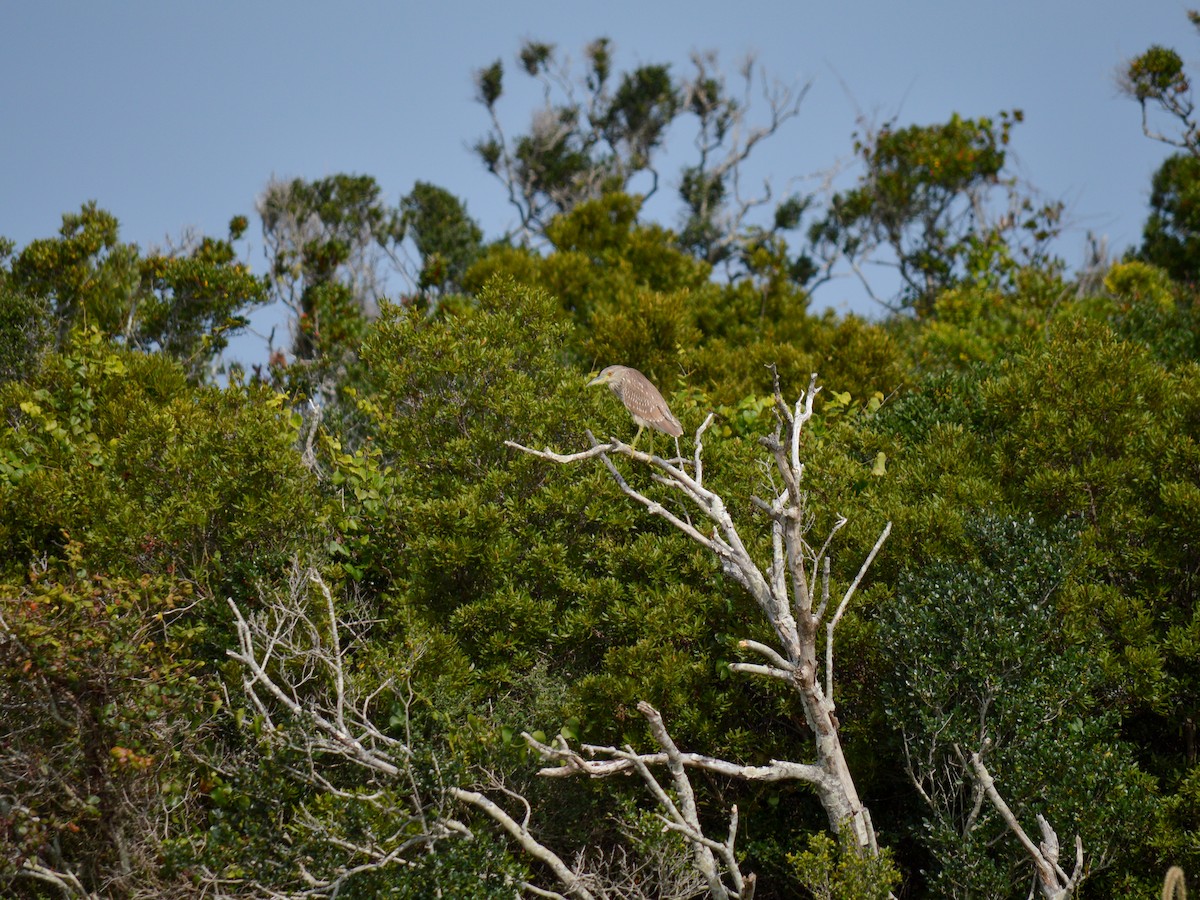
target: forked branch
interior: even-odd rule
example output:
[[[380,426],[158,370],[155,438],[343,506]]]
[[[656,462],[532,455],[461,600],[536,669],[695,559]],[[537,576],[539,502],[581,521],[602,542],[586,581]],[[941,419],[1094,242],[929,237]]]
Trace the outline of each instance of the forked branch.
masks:
[[[1045,900],[1068,900],[1078,887],[1085,873],[1082,841],[1077,835],[1075,841],[1075,866],[1070,876],[1059,864],[1060,849],[1058,836],[1045,818],[1040,813],[1035,817],[1043,838],[1037,846],[1023,829],[1015,815],[995,787],[994,779],[983,762],[978,752],[970,755],[970,765],[975,778],[982,788],[984,793],[1010,830],[1017,838],[1033,861],[1037,872],[1037,883]]]
[[[627,772],[637,772],[658,804],[664,828],[681,835],[692,851],[693,863],[708,886],[709,896],[718,900],[750,900],[754,892],[755,876],[742,874],[734,852],[739,819],[736,805],[731,808],[728,833],[724,840],[714,840],[704,833],[687,768],[696,768],[725,775],[763,781],[794,779],[822,781],[828,777],[816,767],[772,761],[768,766],[745,767],[708,757],[680,751],[667,730],[660,713],[648,703],[640,702],[636,708],[646,719],[652,735],[662,752],[641,755],[628,746],[623,749],[584,744],[580,751],[572,750],[561,737],[552,746],[537,740],[528,734],[523,735],[528,744],[545,759],[555,761],[558,765],[542,770],[541,774],[553,776],[585,774],[591,777],[604,777]],[[671,778],[671,791],[667,790],[653,773],[650,766],[666,766]]]

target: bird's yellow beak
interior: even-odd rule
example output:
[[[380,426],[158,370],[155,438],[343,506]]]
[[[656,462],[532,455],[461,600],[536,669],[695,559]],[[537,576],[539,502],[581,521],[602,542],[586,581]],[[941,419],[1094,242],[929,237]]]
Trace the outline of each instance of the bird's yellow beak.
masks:
[[[591,379],[587,384],[587,386],[594,386],[606,383],[607,379],[604,374],[600,374]]]

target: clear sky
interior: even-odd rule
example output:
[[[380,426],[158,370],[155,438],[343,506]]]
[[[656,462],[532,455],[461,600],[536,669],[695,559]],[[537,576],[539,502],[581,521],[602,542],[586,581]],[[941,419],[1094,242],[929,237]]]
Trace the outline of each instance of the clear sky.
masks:
[[[553,42],[578,60],[585,43],[604,34],[616,44],[618,68],[666,60],[682,73],[693,49],[715,49],[730,67],[752,50],[771,75],[813,83],[802,110],[756,157],[753,172],[781,188],[849,160],[856,115],[924,124],[945,121],[954,111],[972,118],[1019,106],[1027,119],[1013,134],[1017,173],[1046,195],[1067,202],[1071,228],[1058,249],[1071,265],[1082,261],[1087,230],[1106,236],[1115,253],[1138,241],[1153,172],[1170,150],[1142,136],[1137,105],[1117,92],[1113,76],[1120,63],[1156,42],[1175,47],[1190,64],[1200,58],[1200,39],[1185,18],[1186,5],[1172,0],[860,0],[775,0],[717,3],[710,0],[604,0],[587,4],[526,0],[391,2],[76,2],[11,0],[0,5],[0,231],[20,245],[55,232],[63,214],[93,198],[122,221],[122,238],[149,247],[190,229],[221,235],[234,214],[252,215],[255,198],[271,176],[315,178],[339,172],[372,174],[393,203],[423,179],[458,194],[489,237],[501,234],[514,219],[500,184],[485,172],[468,148],[487,128],[486,112],[473,101],[472,72],[499,57],[516,88],[515,53],[524,37]],[[823,287],[818,304],[867,310],[852,281]],[[500,101],[512,129],[522,127],[536,97],[527,93]]]

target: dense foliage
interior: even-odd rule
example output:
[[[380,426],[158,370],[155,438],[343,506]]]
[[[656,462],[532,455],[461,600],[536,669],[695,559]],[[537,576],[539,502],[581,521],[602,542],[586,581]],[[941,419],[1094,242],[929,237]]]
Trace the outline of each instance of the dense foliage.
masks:
[[[783,684],[733,671],[772,631],[717,561],[669,523],[630,502],[603,466],[554,467],[505,443],[570,452],[634,427],[616,398],[586,386],[589,372],[614,362],[637,367],[661,388],[684,427],[683,452],[707,414],[704,480],[745,523],[750,553],[770,558],[771,530],[755,498],[776,496],[758,439],[774,430],[773,371],[790,401],[818,371],[824,388],[802,442],[813,536],[843,524],[830,568],[839,596],[887,521],[893,530],[837,632],[837,711],[842,744],[883,846],[871,854],[828,829],[811,791],[799,784],[693,776],[701,817],[717,829],[734,802],[742,819],[737,850],[761,897],[1027,897],[1034,868],[971,768],[980,759],[1026,831],[1045,815],[1070,855],[1077,835],[1085,848],[1084,896],[1149,896],[1169,864],[1200,874],[1200,324],[1197,142],[1181,57],[1159,46],[1127,64],[1126,90],[1181,122],[1180,149],[1155,175],[1143,243],[1122,260],[1074,278],[1047,250],[1059,209],[1018,192],[1004,165],[1019,113],[881,128],[857,137],[858,181],[828,199],[785,197],[761,225],[732,192],[752,146],[731,133],[747,119],[708,55],[683,79],[659,63],[616,74],[609,42],[589,44],[577,83],[546,44],[527,42],[519,66],[549,89],[528,133],[505,134],[501,62],[475,76],[492,128],[475,148],[520,211],[522,231],[488,244],[460,198],[424,181],[393,205],[369,175],[271,183],[258,203],[271,271],[255,276],[237,254],[248,220],[234,217],[228,235],[147,253],[121,241],[116,219],[92,203],[64,216],[60,234],[0,252],[0,893],[25,898],[289,895],[511,897],[527,883],[555,886],[546,863],[453,790],[482,791],[511,812],[528,800],[528,834],[607,879],[613,897],[697,895],[685,840],[664,830],[637,779],[546,779],[522,738],[651,747],[639,700],[660,710],[680,748],[751,765],[813,760],[811,726]],[[879,253],[899,268],[904,285],[878,321],[811,311],[811,294],[832,265]],[[291,309],[291,338],[251,375],[218,366],[230,336],[269,298]],[[643,218],[671,125],[690,116],[701,157],[682,167],[679,229]],[[621,474],[656,503],[671,504],[671,489],[636,467]],[[801,91],[775,96],[761,140],[797,111]],[[986,216],[998,187],[1008,214]]]

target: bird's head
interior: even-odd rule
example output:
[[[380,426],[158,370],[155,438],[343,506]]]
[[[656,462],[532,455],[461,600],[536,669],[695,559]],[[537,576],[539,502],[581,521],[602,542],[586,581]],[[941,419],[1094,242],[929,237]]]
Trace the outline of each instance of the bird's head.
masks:
[[[613,381],[624,367],[615,366],[609,366],[602,370],[598,375],[588,382],[588,386],[608,385],[611,387]]]

